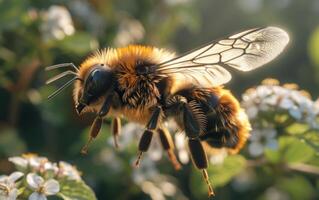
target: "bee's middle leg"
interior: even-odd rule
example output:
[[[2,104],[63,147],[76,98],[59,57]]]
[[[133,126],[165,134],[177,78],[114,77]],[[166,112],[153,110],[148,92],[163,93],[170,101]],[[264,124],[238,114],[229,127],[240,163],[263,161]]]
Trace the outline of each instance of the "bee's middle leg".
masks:
[[[168,157],[172,164],[175,169],[175,170],[179,170],[181,167],[181,166],[175,155],[174,150],[174,143],[170,133],[169,132],[166,128],[162,127],[157,129],[163,149],[167,152]]]
[[[146,129],[142,135],[139,142],[139,147],[138,145],[139,152],[138,157],[135,163],[135,166],[138,167],[143,154],[145,152],[149,149],[153,135],[154,130],[156,130],[162,117],[163,113],[161,106],[154,107],[154,108],[150,119],[146,126]]]

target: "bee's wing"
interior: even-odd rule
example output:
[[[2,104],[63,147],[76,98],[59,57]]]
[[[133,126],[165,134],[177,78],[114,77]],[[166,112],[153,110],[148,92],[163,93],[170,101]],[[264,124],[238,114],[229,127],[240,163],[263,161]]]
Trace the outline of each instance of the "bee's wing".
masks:
[[[231,79],[231,75],[227,70],[228,67],[235,68],[242,71],[249,71],[259,67],[270,61],[283,51],[284,47],[289,43],[289,35],[283,30],[276,27],[267,27],[265,28],[259,28],[248,30],[218,41],[213,42],[203,47],[199,48],[180,56],[157,65],[156,72],[163,75],[173,74],[182,81],[192,82],[199,85],[208,87],[220,85],[226,83]]]

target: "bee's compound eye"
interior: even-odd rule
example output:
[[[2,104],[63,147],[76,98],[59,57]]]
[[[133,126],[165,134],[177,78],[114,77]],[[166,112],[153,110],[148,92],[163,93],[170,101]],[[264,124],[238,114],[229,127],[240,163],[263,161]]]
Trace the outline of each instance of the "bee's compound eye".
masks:
[[[92,71],[91,74],[90,79],[91,77],[91,83],[96,84],[103,79],[105,75],[104,70],[100,69],[96,69]]]
[[[96,66],[97,67],[92,70],[87,77],[85,82],[83,94],[81,99],[84,103],[89,104],[97,99],[104,94],[106,94],[112,87],[113,78],[113,74],[111,70],[109,68]]]

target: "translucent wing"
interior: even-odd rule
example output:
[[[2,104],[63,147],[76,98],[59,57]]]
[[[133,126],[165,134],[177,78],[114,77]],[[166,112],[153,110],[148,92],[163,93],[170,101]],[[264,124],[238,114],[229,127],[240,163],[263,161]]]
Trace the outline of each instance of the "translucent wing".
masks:
[[[258,28],[245,31],[207,45],[180,56],[157,65],[156,72],[163,75],[167,75],[172,74],[182,81],[192,82],[199,85],[208,87],[220,85],[226,83],[232,78],[226,68],[229,67],[244,71],[249,71],[259,67],[274,59],[278,55],[282,52],[284,48],[289,42],[289,37],[287,33],[281,29],[276,27],[267,27],[265,28]]]

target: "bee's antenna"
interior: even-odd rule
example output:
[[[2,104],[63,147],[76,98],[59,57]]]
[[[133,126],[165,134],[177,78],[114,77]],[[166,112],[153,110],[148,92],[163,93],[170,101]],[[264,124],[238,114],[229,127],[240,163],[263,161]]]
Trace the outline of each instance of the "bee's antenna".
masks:
[[[73,75],[77,76],[77,73],[73,71],[69,70],[66,71],[61,73],[51,78],[46,81],[46,84],[49,84],[59,79],[64,77],[65,76],[69,75]]]
[[[68,86],[72,84],[75,80],[83,80],[78,77],[75,77],[73,78],[64,84],[50,95],[49,94],[48,99],[50,99],[56,96],[57,95],[64,89]]]
[[[59,68],[70,67],[71,67],[77,71],[75,72],[79,72],[79,69],[72,63],[62,63],[60,64],[54,65],[46,67],[45,70],[48,71]]]

